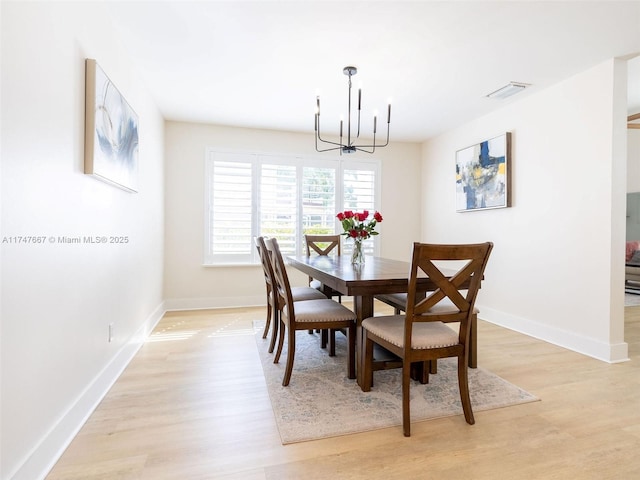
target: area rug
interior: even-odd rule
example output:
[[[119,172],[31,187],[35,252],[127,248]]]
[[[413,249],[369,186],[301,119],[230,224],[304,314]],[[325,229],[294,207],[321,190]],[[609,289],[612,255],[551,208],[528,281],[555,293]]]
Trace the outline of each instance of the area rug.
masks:
[[[370,392],[362,392],[355,380],[348,379],[346,373],[346,338],[339,334],[336,339],[336,357],[329,357],[327,351],[320,348],[319,334],[310,334],[305,331],[298,332],[296,338],[296,356],[290,384],[286,387],[282,386],[286,357],[286,345],[279,364],[273,364],[274,354],[268,354],[268,340],[261,338],[262,326],[256,321],[256,341],[275,417],[283,445],[287,444],[385,428],[402,424],[400,369],[374,372],[374,386]],[[457,362],[454,358],[438,361],[438,373],[430,376],[430,383],[424,386],[414,381],[411,386],[411,412],[412,422],[463,414],[457,382]],[[531,402],[540,399],[484,369],[468,369],[472,407],[475,412]]]

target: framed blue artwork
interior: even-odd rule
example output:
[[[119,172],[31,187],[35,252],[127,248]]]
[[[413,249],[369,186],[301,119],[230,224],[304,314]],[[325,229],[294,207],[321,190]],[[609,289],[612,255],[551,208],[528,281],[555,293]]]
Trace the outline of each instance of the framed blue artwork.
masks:
[[[499,136],[489,139],[456,152],[456,212],[464,212],[500,208],[511,207],[510,151],[511,147],[511,133],[507,132]]]

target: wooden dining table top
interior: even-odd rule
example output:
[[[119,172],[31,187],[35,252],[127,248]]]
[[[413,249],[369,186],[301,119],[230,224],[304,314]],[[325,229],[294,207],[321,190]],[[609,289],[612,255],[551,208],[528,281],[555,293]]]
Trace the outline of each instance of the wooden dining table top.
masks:
[[[408,282],[411,271],[411,264],[408,262],[374,256],[367,256],[364,264],[356,265],[351,264],[351,257],[347,255],[337,256],[318,256],[292,255],[286,257],[287,263],[293,267],[347,296],[364,296],[389,293],[405,293],[408,289]],[[418,290],[428,290],[433,289],[433,284],[427,276],[423,275],[418,281]]]

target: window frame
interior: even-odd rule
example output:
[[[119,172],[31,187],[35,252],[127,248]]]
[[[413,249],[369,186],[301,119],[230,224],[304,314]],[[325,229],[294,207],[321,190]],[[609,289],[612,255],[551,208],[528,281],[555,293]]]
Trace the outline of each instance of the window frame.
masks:
[[[378,158],[364,159],[353,159],[343,156],[333,155],[321,156],[317,155],[281,154],[276,152],[233,150],[208,147],[205,154],[204,203],[203,260],[203,267],[252,266],[260,263],[256,248],[252,245],[248,254],[214,254],[212,250],[212,235],[213,221],[211,207],[212,206],[214,162],[222,157],[237,157],[237,159],[224,158],[224,160],[251,163],[252,188],[251,203],[251,239],[261,234],[260,226],[261,212],[260,195],[261,191],[260,170],[262,165],[296,165],[296,207],[297,211],[295,229],[295,251],[301,251],[303,240],[303,171],[304,167],[325,168],[335,169],[335,202],[336,214],[343,209],[340,205],[344,205],[344,170],[360,170],[373,171],[375,176],[373,190],[375,210],[380,210],[381,190],[381,162]],[[341,223],[335,218],[334,223],[334,232],[342,233]],[[379,254],[379,235],[373,245],[374,256]]]

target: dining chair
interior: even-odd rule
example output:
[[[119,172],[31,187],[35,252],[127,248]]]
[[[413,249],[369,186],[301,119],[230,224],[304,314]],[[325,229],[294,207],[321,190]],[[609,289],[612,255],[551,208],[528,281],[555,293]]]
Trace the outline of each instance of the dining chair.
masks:
[[[383,347],[402,359],[402,395],[403,431],[405,436],[410,436],[410,380],[412,363],[457,356],[458,385],[465,418],[470,425],[475,423],[471,404],[467,377],[470,325],[476,298],[487,262],[493,247],[492,242],[460,245],[443,245],[416,243],[414,244],[405,315],[380,316],[368,318],[362,321],[364,344],[363,391],[370,391],[373,385],[373,355],[374,343]],[[424,296],[417,290],[424,272],[436,288]],[[456,273],[448,278],[442,270],[443,266],[447,268],[454,268]],[[458,332],[448,326],[450,322],[459,322]]]
[[[312,252],[318,255],[341,255],[341,235],[326,235],[304,234],[307,256],[311,256]],[[341,293],[328,287],[324,287],[321,282],[309,276],[309,286],[315,288],[324,293],[327,292],[327,296],[332,297],[337,296],[340,304],[343,297]]]
[[[275,347],[277,337],[280,313],[284,302],[278,296],[277,290],[275,287],[275,280],[272,263],[268,249],[266,248],[264,236],[255,237],[254,241],[262,264],[265,282],[267,298],[267,315],[263,332],[263,338],[267,337],[270,326],[272,331],[270,343],[268,351],[272,353]],[[327,297],[313,287],[292,287],[292,296],[294,301],[301,301],[323,299]]]
[[[312,252],[320,256],[341,255],[341,235],[337,234],[305,234],[304,236],[307,256],[311,256]],[[337,297],[339,303],[342,303],[342,294],[335,290],[322,284],[319,280],[309,277],[309,286],[318,290],[330,298]],[[322,348],[329,344],[329,351],[331,356],[335,355],[335,331],[321,330]],[[313,334],[312,329],[308,333]]]
[[[296,335],[297,330],[330,329],[345,329],[347,336],[347,373],[350,380],[355,377],[356,314],[343,305],[328,298],[298,302],[294,301],[292,292],[285,264],[276,239],[272,238],[265,241],[266,247],[271,253],[276,288],[283,301],[280,317],[280,321],[278,347],[274,359],[274,363],[278,363],[282,352],[286,331],[288,348],[285,372],[282,385],[287,386],[290,381],[295,357]]]

